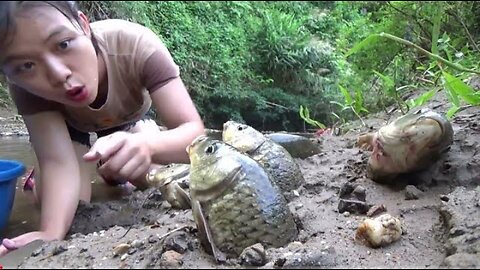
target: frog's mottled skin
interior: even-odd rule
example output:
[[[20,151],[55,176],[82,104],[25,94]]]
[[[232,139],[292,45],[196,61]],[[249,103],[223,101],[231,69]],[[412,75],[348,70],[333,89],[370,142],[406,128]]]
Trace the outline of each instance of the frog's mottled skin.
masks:
[[[374,151],[368,160],[367,174],[371,179],[380,182],[388,182],[395,178],[398,174],[412,172],[424,169],[429,166],[439,158],[442,154],[448,150],[453,141],[453,130],[449,121],[439,114],[428,109],[424,109],[409,113],[397,119],[391,123],[381,128],[375,133],[366,134],[359,137],[357,143],[360,147]]]
[[[278,187],[270,180],[270,176],[259,163],[226,143],[204,136],[200,136],[194,140],[187,149],[191,161],[190,176],[190,193],[192,200],[192,208],[195,221],[199,230],[199,234],[203,244],[215,257],[219,261],[224,261],[225,253],[229,256],[238,256],[247,247],[256,243],[261,243],[266,246],[280,247],[295,239],[298,233],[296,225],[287,204]]]
[[[224,142],[231,145],[243,153],[245,153],[260,163],[272,176],[272,178],[282,191],[289,200],[293,190],[299,188],[305,181],[302,173],[298,165],[286,149],[265,136],[262,133],[247,125],[228,120],[223,126],[224,127],[222,137]]]
[[[151,186],[159,188],[166,201],[168,201],[173,208],[182,209],[191,209],[191,201],[188,193],[182,188],[180,184],[184,181],[188,181],[190,165],[188,164],[170,164],[165,166],[156,168],[150,170],[146,177],[147,183]]]

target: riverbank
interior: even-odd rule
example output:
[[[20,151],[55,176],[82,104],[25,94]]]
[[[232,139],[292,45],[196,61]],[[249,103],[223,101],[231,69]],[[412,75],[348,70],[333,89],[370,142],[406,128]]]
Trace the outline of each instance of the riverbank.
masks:
[[[439,268],[480,268],[480,139],[480,108],[470,107],[460,112],[451,122],[455,132],[453,146],[440,160],[424,172],[399,178],[397,183],[391,186],[381,185],[366,178],[366,162],[370,153],[355,147],[354,143],[358,135],[366,130],[359,125],[342,136],[323,136],[319,138],[323,152],[304,159],[296,159],[304,175],[306,182],[289,205],[299,225],[300,233],[297,240],[282,248],[268,248],[262,251],[266,259],[258,268],[292,268],[301,267],[326,268],[418,268],[422,269]],[[20,268],[194,268],[246,268],[245,260],[233,259],[219,266],[200,244],[191,210],[176,210],[171,208],[158,190],[149,189],[107,202],[80,203],[67,240],[42,243],[19,258],[12,255],[0,259],[1,263]],[[340,192],[347,185],[360,185],[365,192],[365,200],[368,205],[385,206],[386,212],[399,218],[402,223],[403,232],[400,240],[384,247],[375,249],[364,246],[354,240],[354,234],[360,223],[368,217],[364,214],[340,211]],[[398,116],[397,112],[391,115],[377,114],[364,120],[374,130]],[[440,94],[427,106],[445,114],[449,107],[446,97]],[[119,247],[126,247],[118,254]]]

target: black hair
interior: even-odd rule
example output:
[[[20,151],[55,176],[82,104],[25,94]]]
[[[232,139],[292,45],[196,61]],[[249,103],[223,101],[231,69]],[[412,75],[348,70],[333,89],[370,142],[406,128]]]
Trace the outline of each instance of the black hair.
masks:
[[[81,25],[79,19],[78,13],[79,9],[78,4],[74,1],[2,1],[0,4],[0,52],[4,48],[9,45],[13,38],[13,34],[15,31],[15,22],[14,17],[16,12],[21,9],[42,6],[51,6],[60,12],[76,26],[75,24]],[[97,55],[99,51],[98,43],[93,33],[92,32],[91,39]]]

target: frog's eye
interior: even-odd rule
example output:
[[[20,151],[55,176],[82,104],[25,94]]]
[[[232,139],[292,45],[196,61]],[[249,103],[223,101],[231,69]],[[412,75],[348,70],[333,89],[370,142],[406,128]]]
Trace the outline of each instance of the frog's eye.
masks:
[[[247,126],[242,125],[238,126],[238,131],[242,131],[243,130],[247,128],[245,127]]]
[[[218,148],[217,143],[215,143],[210,145],[206,148],[205,152],[208,154],[212,154],[215,153],[215,152],[217,149]]]

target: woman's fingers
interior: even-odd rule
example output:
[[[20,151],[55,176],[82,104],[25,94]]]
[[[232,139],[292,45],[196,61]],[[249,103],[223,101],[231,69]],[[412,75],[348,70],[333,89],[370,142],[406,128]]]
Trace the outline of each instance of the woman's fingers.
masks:
[[[105,137],[103,137],[98,139],[90,149],[83,157],[85,161],[89,161],[89,162],[93,161],[104,160],[108,159],[111,155],[115,154],[125,144],[128,134],[125,132],[117,132]]]

